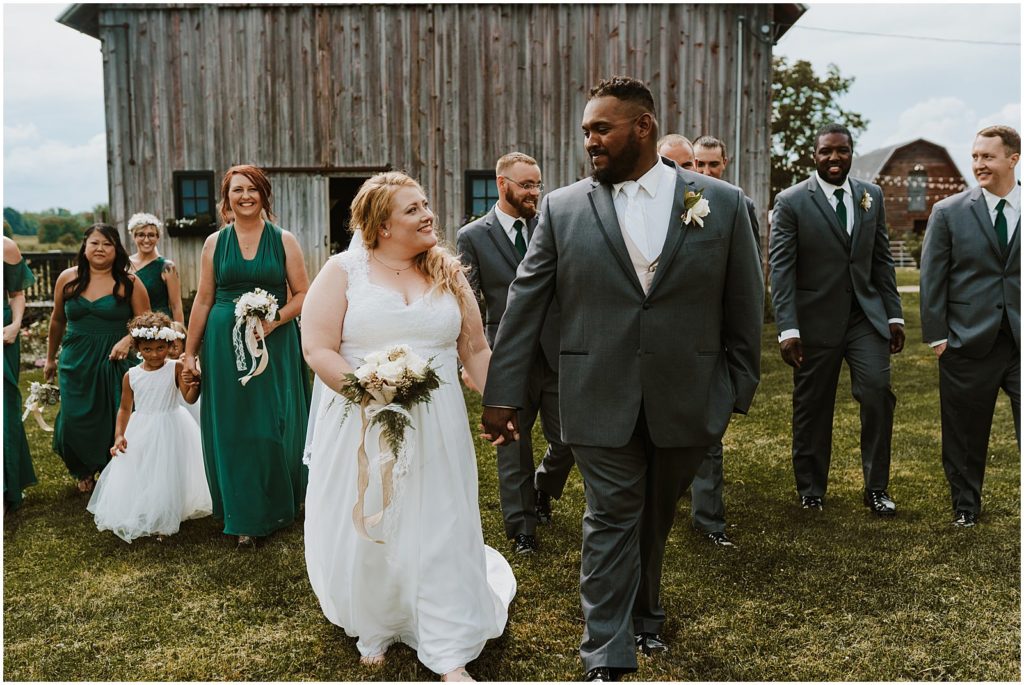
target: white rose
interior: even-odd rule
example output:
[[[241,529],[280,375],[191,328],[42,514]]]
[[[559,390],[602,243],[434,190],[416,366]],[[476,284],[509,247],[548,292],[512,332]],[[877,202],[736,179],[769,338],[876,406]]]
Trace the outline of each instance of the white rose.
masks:
[[[397,384],[401,379],[405,371],[405,365],[400,361],[393,361],[380,365],[377,371],[377,376],[389,384],[393,385]]]
[[[364,364],[354,370],[354,374],[361,383],[373,374],[377,368],[377,364]]]
[[[367,364],[373,364],[375,367],[388,361],[387,355],[383,352],[375,351],[367,354],[363,361]]]
[[[710,206],[708,200],[702,196],[693,208],[694,216],[697,218],[702,218],[706,216],[710,213]]]
[[[387,352],[388,359],[394,361],[398,360],[408,355],[411,351],[410,346],[403,344],[390,347]]]
[[[413,353],[407,360],[407,364],[410,374],[419,379],[424,379],[427,367],[427,361]]]

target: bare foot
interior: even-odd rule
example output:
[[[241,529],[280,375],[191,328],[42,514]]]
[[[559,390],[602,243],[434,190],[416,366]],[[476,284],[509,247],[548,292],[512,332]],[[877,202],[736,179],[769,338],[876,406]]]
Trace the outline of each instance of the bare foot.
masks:
[[[382,665],[385,663],[385,654],[383,654],[368,656],[362,656],[359,661],[361,665],[369,667],[374,667]]]
[[[469,674],[465,667],[459,667],[445,674],[441,678],[442,682],[476,682],[474,678]]]

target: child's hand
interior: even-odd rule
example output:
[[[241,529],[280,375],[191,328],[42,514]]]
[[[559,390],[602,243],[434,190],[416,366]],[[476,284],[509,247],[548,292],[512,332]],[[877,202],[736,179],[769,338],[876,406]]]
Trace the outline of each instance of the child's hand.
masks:
[[[124,453],[127,447],[127,443],[126,438],[122,435],[120,435],[115,438],[114,444],[110,451],[112,457],[116,457],[119,452]]]

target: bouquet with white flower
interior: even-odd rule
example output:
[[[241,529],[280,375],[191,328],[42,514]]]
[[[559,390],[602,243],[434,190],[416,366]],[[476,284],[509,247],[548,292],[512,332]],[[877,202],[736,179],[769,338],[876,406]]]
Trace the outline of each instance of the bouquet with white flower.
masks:
[[[266,369],[269,359],[261,328],[260,320],[273,321],[276,317],[278,310],[278,302],[275,296],[259,287],[242,295],[235,301],[235,324],[232,337],[236,360],[237,371],[249,371],[238,380],[244,387],[251,378],[261,374]],[[251,368],[246,362],[245,355],[247,350],[251,358]],[[259,329],[260,335],[256,336]]]
[[[29,390],[29,394],[24,404],[25,411],[22,417],[23,422],[31,414],[41,429],[47,432],[52,432],[53,428],[46,423],[42,416],[42,409],[48,405],[56,405],[60,397],[60,392],[57,386],[47,383],[31,382]]]
[[[395,464],[403,453],[406,430],[412,427],[410,409],[417,404],[429,403],[431,394],[442,382],[435,368],[431,366],[433,358],[424,360],[406,345],[396,345],[384,351],[373,352],[367,355],[362,365],[345,376],[349,382],[339,391],[349,406],[359,406],[362,420],[362,433],[358,451],[359,465],[357,501],[353,511],[353,521],[362,537],[370,540],[365,527],[378,523],[391,502]],[[369,479],[369,461],[365,447],[367,429],[372,426],[380,426],[381,470],[383,499],[381,511],[371,516],[364,515],[364,498]]]

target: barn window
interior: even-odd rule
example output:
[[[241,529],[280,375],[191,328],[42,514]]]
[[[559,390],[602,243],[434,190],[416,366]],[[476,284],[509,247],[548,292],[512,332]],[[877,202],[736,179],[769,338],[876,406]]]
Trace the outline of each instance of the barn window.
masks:
[[[465,174],[465,207],[466,221],[486,214],[498,199],[498,194],[496,182],[496,175],[494,170],[467,170]]]
[[[201,215],[214,216],[214,171],[175,171],[173,175],[175,212],[176,218],[194,218]]]
[[[927,210],[926,198],[927,180],[927,173],[922,165],[917,164],[909,174],[908,179],[908,212],[922,212]]]

